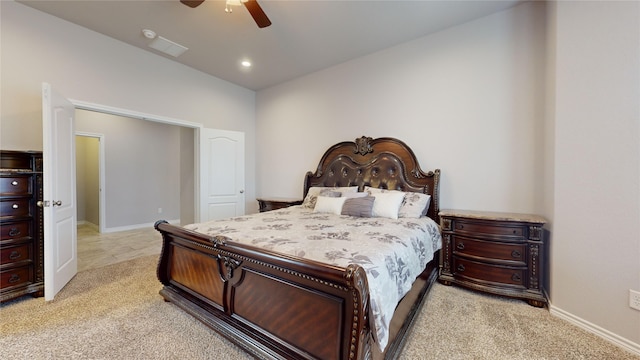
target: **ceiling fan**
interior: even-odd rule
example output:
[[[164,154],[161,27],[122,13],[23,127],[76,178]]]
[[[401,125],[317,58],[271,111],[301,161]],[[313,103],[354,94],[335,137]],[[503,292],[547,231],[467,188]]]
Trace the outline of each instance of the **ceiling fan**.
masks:
[[[256,0],[227,0],[227,8],[229,8],[229,5],[239,5],[240,3],[244,4],[244,5],[251,15],[259,28],[264,28],[270,26],[271,22]],[[180,2],[192,8],[194,8],[198,6],[204,2],[204,0],[180,0]]]

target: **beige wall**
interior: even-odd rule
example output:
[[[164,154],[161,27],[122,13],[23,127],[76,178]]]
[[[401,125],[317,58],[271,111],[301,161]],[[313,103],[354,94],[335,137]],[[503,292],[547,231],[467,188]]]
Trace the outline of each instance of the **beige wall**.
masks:
[[[629,308],[629,289],[640,290],[640,2],[561,1],[551,8],[555,34],[555,184],[554,220],[552,250],[552,312],[566,318],[601,330],[602,335],[640,352],[640,311]]]
[[[458,26],[258,92],[257,97],[257,171],[258,177],[257,194],[261,196],[301,196],[304,173],[315,168],[323,152],[332,144],[365,135],[373,137],[390,136],[399,138],[413,148],[424,169],[442,168],[441,208],[542,213],[544,194],[542,184],[544,135],[540,128],[544,118],[545,94],[545,4],[527,4]],[[281,160],[286,153],[287,162]]]

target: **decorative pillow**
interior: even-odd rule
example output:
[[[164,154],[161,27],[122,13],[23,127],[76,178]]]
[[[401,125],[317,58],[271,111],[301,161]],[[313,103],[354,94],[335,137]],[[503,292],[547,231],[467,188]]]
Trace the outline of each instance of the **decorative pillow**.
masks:
[[[399,218],[417,218],[426,215],[429,207],[431,196],[426,194],[410,192],[405,193],[397,190],[393,190],[374,188],[366,186],[363,190],[370,194],[396,192],[405,194],[405,198],[400,208],[398,215]]]
[[[342,194],[349,192],[358,192],[358,186],[354,186],[352,187],[313,187],[309,188],[308,192],[301,206],[311,209],[314,209],[316,202],[316,198],[320,195],[325,196],[331,192],[339,192]]]
[[[382,217],[394,219],[398,219],[398,215],[400,207],[404,199],[405,195],[403,192],[395,191],[385,192],[373,193],[372,195],[375,199],[372,211],[372,217]]]
[[[335,214],[340,215],[342,210],[343,205],[347,199],[343,197],[334,197],[316,196],[316,203],[313,212],[318,213],[331,213]]]
[[[405,194],[405,198],[401,206],[398,214],[399,218],[420,218],[421,216],[425,216],[428,210],[431,198],[432,196],[420,193],[408,192]]]
[[[363,197],[346,198],[346,199],[343,205],[341,214],[346,215],[360,217],[371,217],[374,204],[375,198],[371,196],[365,196]]]

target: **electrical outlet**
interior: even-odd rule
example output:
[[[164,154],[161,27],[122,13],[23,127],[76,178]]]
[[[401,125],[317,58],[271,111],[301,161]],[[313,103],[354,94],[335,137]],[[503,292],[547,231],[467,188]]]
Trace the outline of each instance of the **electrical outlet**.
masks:
[[[161,214],[163,210],[161,207],[159,208],[158,209],[158,214]]]
[[[630,289],[629,292],[629,306],[634,309],[639,310],[640,310],[640,293],[639,291],[635,291]]]

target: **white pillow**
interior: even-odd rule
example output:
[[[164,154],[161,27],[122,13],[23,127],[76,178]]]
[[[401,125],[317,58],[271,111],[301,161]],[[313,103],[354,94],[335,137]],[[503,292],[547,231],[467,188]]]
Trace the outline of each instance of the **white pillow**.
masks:
[[[348,199],[345,197],[332,197],[318,196],[316,202],[313,212],[316,213],[331,213],[341,215],[342,209],[344,202]]]
[[[343,194],[350,192],[358,192],[358,186],[353,186],[351,187],[310,187],[304,200],[301,206],[311,209],[315,208],[316,198],[323,192],[339,192]]]
[[[372,193],[371,196],[375,197],[375,199],[372,211],[372,217],[381,217],[394,219],[398,219],[398,215],[400,207],[404,199],[405,195],[404,192],[394,191],[392,192],[386,192]]]
[[[419,218],[426,215],[430,204],[431,196],[426,194],[411,192],[407,192],[405,193],[397,190],[393,190],[374,188],[366,186],[363,190],[370,194],[396,192],[405,194],[405,197],[398,214],[398,218]]]

